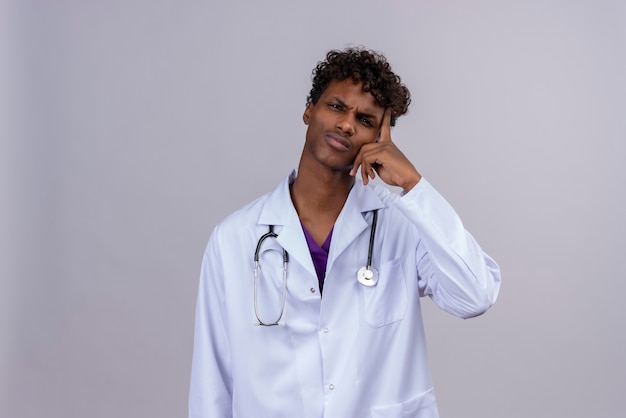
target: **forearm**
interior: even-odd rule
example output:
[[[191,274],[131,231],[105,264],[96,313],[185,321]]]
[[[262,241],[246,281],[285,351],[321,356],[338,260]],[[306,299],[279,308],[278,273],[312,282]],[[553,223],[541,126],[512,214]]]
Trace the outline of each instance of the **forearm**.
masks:
[[[484,253],[476,241],[465,229],[459,217],[449,204],[424,178],[399,200],[397,207],[417,228],[421,241],[418,247],[417,266],[422,294],[430,296],[443,309],[455,315],[466,318],[478,315],[487,310],[496,300],[500,285],[500,271],[494,260]]]

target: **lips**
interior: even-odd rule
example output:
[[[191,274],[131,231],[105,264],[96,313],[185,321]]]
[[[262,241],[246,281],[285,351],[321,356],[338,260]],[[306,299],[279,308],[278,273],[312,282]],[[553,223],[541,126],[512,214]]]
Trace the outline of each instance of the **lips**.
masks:
[[[333,148],[339,151],[348,151],[351,147],[351,143],[343,137],[339,135],[335,134],[327,134],[325,137],[327,143]]]

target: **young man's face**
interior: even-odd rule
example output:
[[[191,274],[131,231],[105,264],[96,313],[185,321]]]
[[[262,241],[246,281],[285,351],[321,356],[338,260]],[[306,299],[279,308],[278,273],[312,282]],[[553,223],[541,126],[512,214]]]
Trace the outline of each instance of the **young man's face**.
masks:
[[[322,94],[316,104],[308,103],[303,116],[304,123],[308,126],[303,157],[313,163],[338,171],[347,171],[351,169],[354,160],[362,145],[373,142],[377,139],[385,109],[377,104],[371,93],[362,91],[362,83],[356,83],[351,79],[341,81],[333,80]]]

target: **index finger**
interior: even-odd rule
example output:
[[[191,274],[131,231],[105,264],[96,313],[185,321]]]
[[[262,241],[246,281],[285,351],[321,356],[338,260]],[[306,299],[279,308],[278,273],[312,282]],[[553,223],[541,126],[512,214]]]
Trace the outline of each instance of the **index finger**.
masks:
[[[391,109],[387,106],[383,115],[383,119],[380,130],[379,138],[378,142],[391,141],[391,127],[390,123],[391,119]]]

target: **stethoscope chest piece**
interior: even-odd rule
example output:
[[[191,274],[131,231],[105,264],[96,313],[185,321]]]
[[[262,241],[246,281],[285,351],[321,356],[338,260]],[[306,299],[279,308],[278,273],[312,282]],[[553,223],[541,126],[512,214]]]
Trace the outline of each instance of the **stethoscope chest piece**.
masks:
[[[376,285],[378,281],[378,271],[372,267],[363,266],[359,269],[357,273],[357,279],[359,283],[363,285],[368,287]]]

